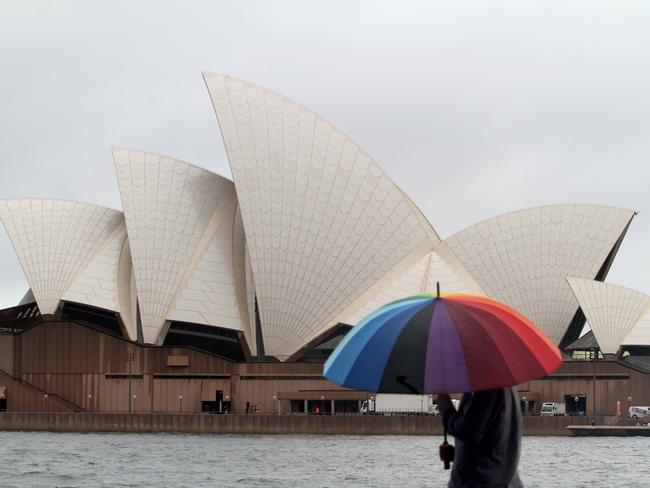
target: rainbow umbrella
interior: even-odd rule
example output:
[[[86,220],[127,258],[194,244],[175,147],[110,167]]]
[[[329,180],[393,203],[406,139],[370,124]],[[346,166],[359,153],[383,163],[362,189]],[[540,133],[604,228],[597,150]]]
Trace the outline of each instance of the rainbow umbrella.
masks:
[[[386,305],[366,317],[348,333],[325,363],[324,376],[334,383],[357,390],[373,392],[422,394],[470,392],[512,386],[550,374],[563,362],[560,351],[532,322],[514,310],[500,303],[484,297],[456,294],[442,295],[424,294],[406,298]]]

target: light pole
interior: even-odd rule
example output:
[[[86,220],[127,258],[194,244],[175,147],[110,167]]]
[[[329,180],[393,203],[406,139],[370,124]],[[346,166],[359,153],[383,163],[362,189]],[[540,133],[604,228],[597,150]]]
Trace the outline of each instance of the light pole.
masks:
[[[137,413],[136,412],[136,401],[137,395],[135,394],[134,393],[132,397],[133,399],[133,414]]]
[[[227,394],[225,397],[225,401],[228,403],[227,408],[226,408],[224,413],[228,414],[231,408],[229,401],[230,401],[230,398]]]
[[[321,396],[320,399],[320,414],[323,415],[324,413],[324,401],[325,397],[323,396]]]
[[[91,411],[92,411],[92,394],[88,394],[88,410]]]
[[[578,411],[578,404],[579,398],[577,395],[573,397],[574,403],[574,413],[575,415]]]
[[[628,417],[630,417],[631,404],[632,398],[633,397],[629,396],[627,397],[628,405]]]
[[[275,395],[272,396],[273,402],[273,414],[275,415],[277,413],[276,402],[277,400],[277,396]]]
[[[182,412],[182,404],[183,396],[181,395],[178,396],[179,402],[179,414],[183,413]]]
[[[522,399],[524,403],[524,416],[527,416],[528,414],[528,404],[527,397],[525,396],[523,396]]]
[[[128,373],[128,382],[129,380],[128,389],[129,409],[129,413],[132,413],[131,403],[132,391],[132,363],[134,359],[134,356],[132,351],[128,351],[127,353]]]
[[[368,413],[372,412],[373,414],[375,411],[375,409],[374,396],[370,396],[370,400],[368,406]],[[372,409],[371,407],[372,405]]]
[[[594,347],[593,352],[592,364],[593,380],[593,387],[592,410],[592,416],[591,425],[595,427],[596,421],[596,363],[598,352]]]

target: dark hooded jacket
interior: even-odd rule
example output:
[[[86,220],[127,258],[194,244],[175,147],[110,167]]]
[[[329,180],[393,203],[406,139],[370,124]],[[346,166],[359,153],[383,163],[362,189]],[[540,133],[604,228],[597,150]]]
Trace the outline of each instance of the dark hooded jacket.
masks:
[[[455,438],[455,454],[451,476],[448,487],[453,488],[477,487],[496,488],[516,488],[523,487],[517,469],[520,455],[521,435],[521,415],[517,392],[514,387],[464,394],[457,411],[450,405],[443,410],[443,418],[449,434]]]

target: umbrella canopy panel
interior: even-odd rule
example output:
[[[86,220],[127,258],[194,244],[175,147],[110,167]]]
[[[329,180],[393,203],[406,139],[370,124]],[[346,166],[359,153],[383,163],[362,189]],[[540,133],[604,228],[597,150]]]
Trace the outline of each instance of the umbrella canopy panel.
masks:
[[[451,295],[440,298],[429,295],[419,295],[386,305],[368,316],[347,335],[325,364],[324,376],[337,384],[360,390],[389,393],[452,393],[484,390],[514,385],[549,374],[562,363],[560,351],[527,319],[506,306],[485,298],[462,295]]]

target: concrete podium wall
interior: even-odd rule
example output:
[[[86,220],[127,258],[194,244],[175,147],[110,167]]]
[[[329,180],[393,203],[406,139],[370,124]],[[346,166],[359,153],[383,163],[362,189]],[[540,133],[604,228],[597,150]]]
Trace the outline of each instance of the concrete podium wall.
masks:
[[[159,414],[91,413],[81,412],[0,412],[0,430],[50,431],[69,432],[129,432],[138,433],[165,432],[243,434],[336,434],[359,435],[423,435],[442,436],[441,418],[433,416],[368,416],[352,415],[348,416],[290,415],[255,415]],[[554,436],[572,435],[565,426],[587,424],[591,418],[583,417],[524,417],[523,435]],[[598,425],[611,424],[615,418],[599,417],[597,421]]]

